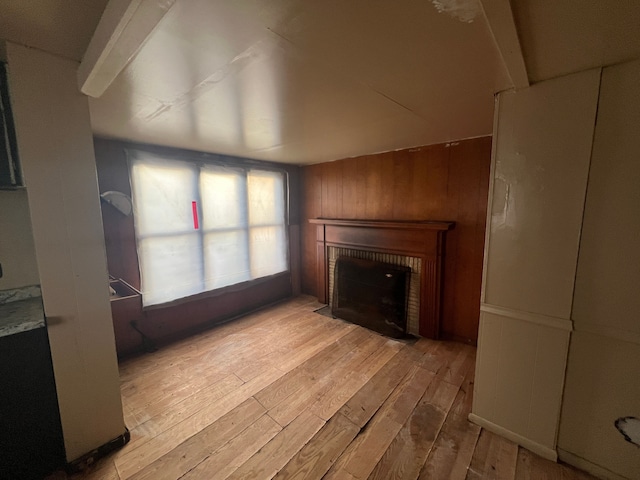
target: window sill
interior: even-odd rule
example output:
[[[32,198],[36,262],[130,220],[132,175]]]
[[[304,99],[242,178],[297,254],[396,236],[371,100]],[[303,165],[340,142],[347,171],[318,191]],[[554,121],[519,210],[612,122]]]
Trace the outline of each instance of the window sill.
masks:
[[[147,306],[143,306],[143,312],[163,309],[222,296],[231,293],[241,292],[249,289],[249,288],[291,275],[291,271],[287,270],[276,274],[232,285],[209,291],[200,293],[161,304]]]

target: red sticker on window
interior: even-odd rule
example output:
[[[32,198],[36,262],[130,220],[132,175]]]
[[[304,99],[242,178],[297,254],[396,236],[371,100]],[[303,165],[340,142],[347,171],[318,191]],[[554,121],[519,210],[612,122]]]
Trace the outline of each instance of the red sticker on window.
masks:
[[[198,211],[197,206],[197,202],[192,200],[193,225],[195,230],[199,229]]]

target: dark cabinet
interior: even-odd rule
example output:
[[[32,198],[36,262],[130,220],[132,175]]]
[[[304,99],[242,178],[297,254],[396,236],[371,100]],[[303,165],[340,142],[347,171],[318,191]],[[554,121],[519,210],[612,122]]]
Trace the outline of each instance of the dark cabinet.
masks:
[[[47,474],[65,465],[65,453],[52,364],[46,327],[40,327],[35,329],[0,337],[0,479],[41,479]]]
[[[120,358],[143,348],[143,338],[136,326],[137,322],[143,317],[142,306],[142,297],[139,291],[122,279],[112,279],[110,281],[110,285],[113,290],[111,297],[111,306],[117,354]]]

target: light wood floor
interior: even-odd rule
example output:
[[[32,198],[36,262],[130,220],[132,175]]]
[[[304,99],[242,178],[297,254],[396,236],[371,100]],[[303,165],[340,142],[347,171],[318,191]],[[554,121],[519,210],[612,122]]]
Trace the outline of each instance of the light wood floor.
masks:
[[[580,479],[593,478],[575,470],[549,462],[467,421],[472,396],[475,348],[463,344],[425,340],[410,343],[388,339],[358,326],[312,313],[319,305],[312,298],[303,296],[121,364],[122,395],[126,422],[132,433],[131,443],[75,478],[114,480],[121,479],[265,479],[269,478],[382,479]],[[62,473],[50,478],[66,478]]]

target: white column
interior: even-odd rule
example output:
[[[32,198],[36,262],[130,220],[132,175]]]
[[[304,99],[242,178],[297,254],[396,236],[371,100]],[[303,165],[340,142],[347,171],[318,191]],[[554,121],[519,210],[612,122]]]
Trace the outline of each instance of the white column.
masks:
[[[500,94],[496,112],[492,174],[485,249],[485,262],[473,410],[471,420],[518,443],[547,458],[556,459],[556,441],[569,339],[572,328],[571,307],[598,94],[600,70],[593,70],[537,84],[525,89]]]
[[[122,434],[125,430],[120,396],[118,371],[108,291],[108,277],[91,129],[87,99],[79,92],[77,84],[77,63],[33,49],[7,43],[9,82],[20,157],[26,182],[45,311],[48,321],[48,329],[67,459],[71,461]]]
[[[640,478],[640,452],[637,446],[629,442],[616,430],[614,423],[619,417],[633,416],[640,417],[640,231],[640,61],[604,68],[603,73],[579,257],[572,316],[575,331],[572,335],[558,444],[560,458],[604,478]]]

